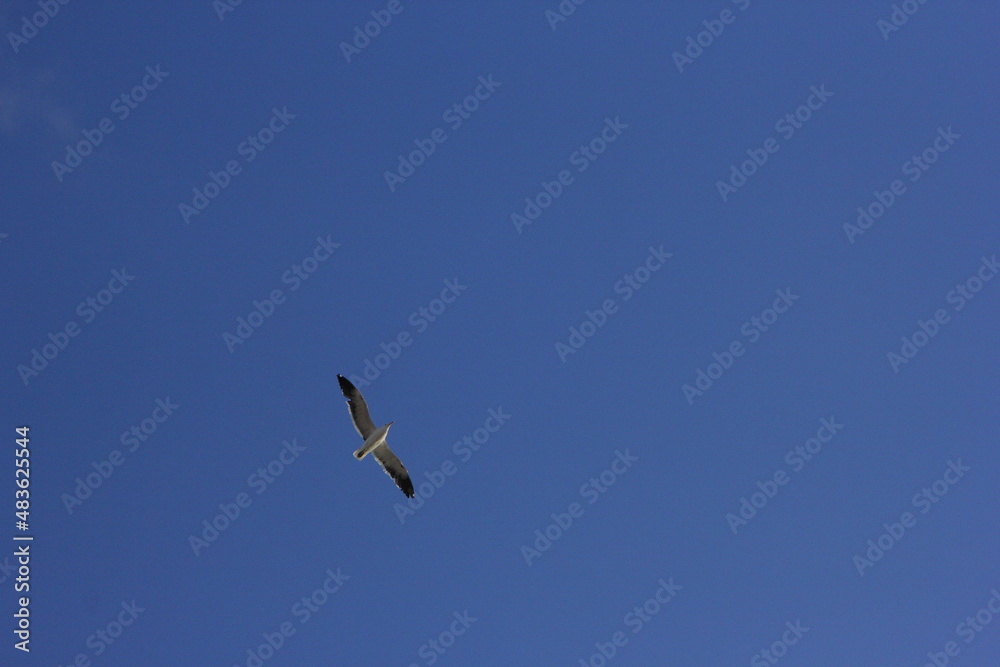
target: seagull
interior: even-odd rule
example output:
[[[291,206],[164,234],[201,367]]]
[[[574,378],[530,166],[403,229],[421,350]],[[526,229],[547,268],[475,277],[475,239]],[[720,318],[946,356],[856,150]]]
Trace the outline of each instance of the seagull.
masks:
[[[338,373],[337,377],[342,391],[347,400],[349,411],[355,428],[364,441],[362,447],[353,453],[359,461],[371,452],[381,466],[408,498],[414,498],[414,489],[407,471],[397,456],[391,451],[386,443],[388,430],[394,422],[390,422],[381,427],[376,428],[370,417],[367,405],[361,393],[347,378]]]

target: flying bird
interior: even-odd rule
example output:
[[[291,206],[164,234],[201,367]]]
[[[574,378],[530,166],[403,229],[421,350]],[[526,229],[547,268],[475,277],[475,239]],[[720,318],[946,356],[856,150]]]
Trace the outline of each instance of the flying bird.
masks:
[[[364,441],[360,449],[354,451],[354,457],[361,461],[370,452],[381,466],[408,498],[414,497],[414,488],[407,471],[397,456],[391,451],[386,443],[388,430],[394,422],[390,422],[377,429],[371,419],[367,405],[361,393],[347,378],[338,374],[337,377],[342,391],[347,400],[350,414],[355,428]]]

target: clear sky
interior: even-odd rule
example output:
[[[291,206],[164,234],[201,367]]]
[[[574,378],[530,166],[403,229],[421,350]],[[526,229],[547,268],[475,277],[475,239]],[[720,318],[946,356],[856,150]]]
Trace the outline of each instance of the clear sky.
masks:
[[[3,431],[7,449],[2,565],[4,665],[641,665],[995,665],[1000,652],[998,353],[997,3],[993,2],[583,2],[100,3],[0,2],[0,112]],[[418,489],[410,503],[371,459],[352,459],[360,444],[335,378],[354,378]],[[30,529],[14,528],[15,426],[30,426]],[[17,597],[30,594],[30,656],[14,648]],[[29,592],[18,592],[14,535],[31,535]]]

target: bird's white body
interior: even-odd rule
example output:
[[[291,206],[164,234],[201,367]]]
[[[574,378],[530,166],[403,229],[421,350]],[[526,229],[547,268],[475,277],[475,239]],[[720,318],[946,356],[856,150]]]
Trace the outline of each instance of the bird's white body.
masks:
[[[394,422],[391,422],[380,427],[370,434],[363,444],[362,447],[354,452],[354,455],[359,461],[381,444],[385,443],[389,429]]]

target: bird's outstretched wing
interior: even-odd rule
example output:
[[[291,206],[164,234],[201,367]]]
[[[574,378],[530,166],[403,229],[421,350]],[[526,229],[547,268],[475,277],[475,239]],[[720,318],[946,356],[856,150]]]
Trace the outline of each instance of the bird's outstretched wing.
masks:
[[[396,456],[384,442],[372,450],[372,454],[382,467],[387,474],[394,480],[396,484],[408,498],[414,497],[414,488],[407,471],[397,456]]]
[[[338,373],[337,377],[343,394],[348,400],[348,405],[353,424],[362,439],[367,440],[368,436],[376,430],[376,428],[370,417],[367,405],[361,393],[348,379]]]

